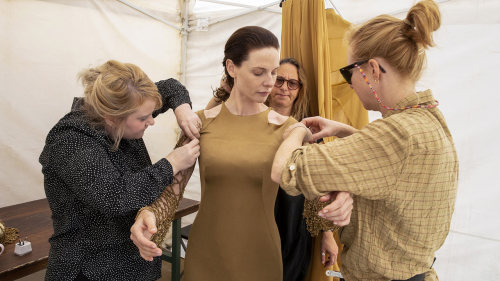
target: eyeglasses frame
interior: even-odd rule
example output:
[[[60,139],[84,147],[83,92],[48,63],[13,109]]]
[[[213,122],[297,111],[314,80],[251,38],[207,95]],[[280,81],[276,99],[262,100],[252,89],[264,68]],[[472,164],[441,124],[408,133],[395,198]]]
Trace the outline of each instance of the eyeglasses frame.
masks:
[[[299,90],[301,89],[303,85],[301,81],[296,79],[285,79],[285,78],[281,76],[277,76],[274,86],[276,86],[278,88],[282,87],[285,82],[287,82],[286,83],[288,90]],[[297,87],[299,88],[290,88],[290,83],[289,85],[288,81],[297,81],[299,86]],[[278,86],[277,84],[278,78],[282,78],[283,79],[283,83],[282,84]]]

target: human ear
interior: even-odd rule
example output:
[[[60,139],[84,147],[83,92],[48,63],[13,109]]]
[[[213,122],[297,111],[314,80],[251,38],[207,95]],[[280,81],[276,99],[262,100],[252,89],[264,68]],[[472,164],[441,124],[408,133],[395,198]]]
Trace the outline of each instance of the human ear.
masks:
[[[368,63],[371,68],[371,72],[372,78],[376,81],[378,81],[380,77],[380,67],[378,61],[377,61],[374,59],[370,59],[368,62]]]
[[[106,125],[112,128],[116,127],[117,123],[116,120],[117,119],[108,116],[104,117],[104,120],[106,124]]]
[[[226,62],[226,69],[230,76],[234,78],[235,78],[236,74],[235,72],[235,68],[236,68],[234,63],[231,59],[227,59]]]

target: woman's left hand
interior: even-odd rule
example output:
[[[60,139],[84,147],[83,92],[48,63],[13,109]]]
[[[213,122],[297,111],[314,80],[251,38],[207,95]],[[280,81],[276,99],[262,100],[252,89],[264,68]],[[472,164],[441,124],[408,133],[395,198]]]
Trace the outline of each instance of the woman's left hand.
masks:
[[[350,193],[343,191],[334,191],[319,198],[321,202],[326,202],[330,200],[334,200],[320,211],[318,215],[323,218],[331,221],[335,224],[339,226],[347,226],[350,222],[350,218],[352,213],[354,201]]]
[[[331,231],[326,231],[322,233],[321,252],[321,261],[322,263],[325,267],[333,265],[336,261],[338,253],[338,246],[333,236],[333,232]],[[327,254],[328,256],[328,261],[327,258]]]
[[[189,104],[185,103],[186,104],[179,105],[174,111],[177,121],[180,127],[183,131],[185,135],[192,139],[200,137],[200,131],[202,123],[200,119],[192,110]]]

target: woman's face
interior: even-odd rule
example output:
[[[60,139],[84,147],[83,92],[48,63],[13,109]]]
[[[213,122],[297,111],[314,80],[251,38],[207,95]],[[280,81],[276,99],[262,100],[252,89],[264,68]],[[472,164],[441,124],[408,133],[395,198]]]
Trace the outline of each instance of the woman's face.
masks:
[[[145,131],[150,125],[154,125],[154,119],[152,115],[156,105],[155,101],[151,99],[146,99],[140,107],[133,113],[128,116],[124,121],[124,133],[123,138],[128,139],[138,139],[143,137]]]
[[[291,109],[296,98],[297,98],[300,88],[292,90],[288,89],[288,82],[285,82],[279,87],[274,86],[271,92],[270,97],[269,103],[271,107],[283,107]],[[299,81],[298,71],[296,67],[289,63],[284,63],[278,68],[277,76],[282,78],[285,80],[289,80],[293,79]]]
[[[276,80],[277,70],[279,66],[279,54],[278,50],[272,47],[268,47],[249,51],[248,59],[242,62],[240,66],[232,64],[228,68],[228,72],[234,79],[234,86],[231,94],[235,93],[245,100],[258,103],[264,103],[271,91]]]

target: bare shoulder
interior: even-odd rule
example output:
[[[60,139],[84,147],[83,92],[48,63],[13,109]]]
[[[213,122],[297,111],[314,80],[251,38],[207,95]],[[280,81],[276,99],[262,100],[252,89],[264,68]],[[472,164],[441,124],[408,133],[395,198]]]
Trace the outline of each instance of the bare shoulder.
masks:
[[[273,110],[271,110],[268,115],[268,122],[277,125],[281,125],[285,123],[289,118],[289,116],[284,116]]]
[[[220,104],[210,109],[204,111],[205,118],[214,118],[219,114],[222,107],[222,104]]]

